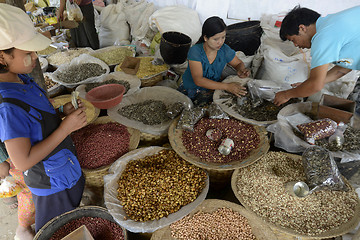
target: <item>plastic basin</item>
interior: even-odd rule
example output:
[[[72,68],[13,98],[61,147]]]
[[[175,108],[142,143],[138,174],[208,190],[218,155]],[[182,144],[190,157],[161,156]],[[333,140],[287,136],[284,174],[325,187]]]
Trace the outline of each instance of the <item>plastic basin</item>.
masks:
[[[92,89],[88,92],[86,94],[85,99],[89,101],[96,107],[100,109],[106,109],[114,107],[122,101],[123,95],[125,91],[125,87],[123,85],[119,84],[105,84]]]

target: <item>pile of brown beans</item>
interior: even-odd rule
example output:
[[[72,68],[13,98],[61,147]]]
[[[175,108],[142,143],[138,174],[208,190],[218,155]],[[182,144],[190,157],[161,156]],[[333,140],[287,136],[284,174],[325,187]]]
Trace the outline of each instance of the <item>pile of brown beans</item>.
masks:
[[[195,239],[218,240],[230,239],[235,240],[251,240],[256,239],[252,232],[251,226],[248,223],[248,221],[245,217],[229,208],[219,208],[218,210],[212,213],[198,212],[192,216],[187,216],[176,222],[170,225],[171,233],[172,237],[179,240],[191,240]]]
[[[216,119],[202,118],[195,126],[193,132],[189,131],[183,131],[182,136],[182,140],[183,144],[188,151],[205,162],[210,162],[227,163],[232,161],[244,159],[249,156],[250,151],[257,148],[260,142],[260,137],[253,125],[234,119]],[[218,150],[221,140],[226,138],[231,138],[234,142],[234,146],[229,155],[223,155]],[[219,129],[222,133],[222,138],[217,141],[212,140],[207,137],[206,132],[210,129]]]
[[[85,225],[95,240],[124,240],[124,234],[121,227],[117,224],[111,221],[98,217],[81,217],[83,218],[76,219],[69,222],[64,225],[58,230],[53,234],[50,240],[60,240],[83,225]]]
[[[129,151],[130,134],[124,125],[117,123],[109,122],[111,123],[99,124],[90,124],[72,134],[71,136],[75,145],[79,162],[82,168],[89,169],[93,169],[111,164],[116,160]]]
[[[335,229],[349,221],[355,214],[355,209],[358,202],[358,197],[355,191],[351,188],[348,192],[342,191],[334,191],[324,190],[312,193],[305,197],[301,198],[292,195],[286,188],[286,183],[293,181],[306,181],[301,158],[291,158],[283,152],[269,152],[255,163],[247,167],[239,169],[236,182],[237,189],[233,189],[242,197],[242,203],[246,205],[254,212],[267,221],[285,228],[291,229],[300,234],[304,234],[310,236],[323,233],[332,229]]]
[[[128,162],[118,181],[118,197],[124,210],[129,218],[135,221],[146,221],[158,219],[168,216],[169,214],[177,212],[180,208],[194,201],[199,195],[205,187],[207,176],[205,171],[185,161],[173,150],[163,150],[158,153],[144,158]]]

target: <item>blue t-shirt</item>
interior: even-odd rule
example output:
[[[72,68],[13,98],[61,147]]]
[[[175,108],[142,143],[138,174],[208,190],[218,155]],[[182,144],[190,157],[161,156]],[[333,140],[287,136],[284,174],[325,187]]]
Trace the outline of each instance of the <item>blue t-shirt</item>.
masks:
[[[23,80],[24,84],[0,82],[0,93],[3,98],[15,98],[24,102],[33,107],[29,112],[18,106],[7,102],[0,103],[0,137],[1,141],[22,137],[29,138],[32,146],[43,140],[42,129],[40,122],[30,115],[34,116],[38,119],[42,119],[42,116],[35,108],[49,113],[56,114],[56,111],[44,93],[34,81],[27,75],[18,75]],[[80,165],[75,155],[68,149],[62,149],[43,162],[45,172],[50,178],[51,187],[44,189],[28,187],[32,193],[41,196],[45,196],[62,191],[67,188],[74,186],[82,174]]]
[[[209,61],[203,47],[203,43],[197,44],[191,47],[188,53],[187,59],[189,60],[201,62],[203,70],[203,77],[207,78],[214,81],[219,81],[223,70],[225,66],[228,62],[232,61],[235,55],[235,51],[225,44],[218,50],[217,55],[215,59],[211,65]],[[185,89],[205,89],[200,87],[195,84],[191,74],[190,67],[188,66],[185,72],[182,77],[183,83]]]
[[[311,54],[312,58],[311,63],[311,69],[325,64],[332,63],[348,69],[360,70],[360,5],[337,13],[328,15],[324,17],[319,18],[316,23],[316,34],[312,37]]]

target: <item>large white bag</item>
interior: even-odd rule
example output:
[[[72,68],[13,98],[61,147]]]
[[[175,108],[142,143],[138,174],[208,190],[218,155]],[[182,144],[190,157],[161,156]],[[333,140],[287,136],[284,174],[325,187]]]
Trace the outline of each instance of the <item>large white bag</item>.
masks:
[[[202,26],[198,14],[195,10],[180,5],[178,6],[171,6],[162,8],[156,11],[150,16],[149,20],[150,28],[155,31],[159,31],[162,35],[162,33],[170,31],[174,31],[182,33],[188,36],[192,39],[192,43],[195,44],[201,36]]]

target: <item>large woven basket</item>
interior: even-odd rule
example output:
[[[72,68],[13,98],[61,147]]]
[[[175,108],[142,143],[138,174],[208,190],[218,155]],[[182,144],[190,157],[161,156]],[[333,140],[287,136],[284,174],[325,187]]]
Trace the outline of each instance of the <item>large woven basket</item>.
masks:
[[[356,207],[354,217],[350,219],[347,223],[340,226],[339,227],[320,234],[314,235],[308,236],[310,235],[300,234],[292,229],[281,226],[268,221],[265,219],[257,215],[259,217],[268,224],[279,239],[290,240],[302,239],[306,240],[311,239],[325,239],[340,236],[350,231],[356,227],[360,220],[360,199],[358,199],[358,203]],[[231,182],[231,186],[233,190],[234,194],[241,204],[243,206],[248,210],[252,212],[252,210],[248,204],[240,194],[239,195],[237,184],[238,177],[242,169],[238,169],[233,172]],[[301,161],[302,156],[294,154],[284,153],[291,158],[295,159],[299,159]],[[351,186],[344,177],[343,179],[348,186]]]
[[[118,224],[111,215],[106,208],[95,206],[83,206],[85,207],[80,207],[56,217],[55,217],[45,224],[37,233],[34,238],[34,240],[47,240],[51,238],[53,234],[61,228],[65,224],[74,220],[79,219],[83,217],[99,217],[103,219],[108,220],[117,224]],[[124,240],[128,240],[128,234],[126,229],[119,225],[123,232]]]
[[[228,201],[215,199],[206,199],[195,209],[187,215],[192,217],[195,213],[200,212],[211,213],[215,211],[220,208],[229,208],[245,217],[248,221],[248,222],[252,229],[252,233],[256,236],[256,239],[261,240],[277,240],[282,238],[277,238],[267,224],[260,219],[254,214],[247,210],[243,207],[237,204]],[[171,236],[171,230],[170,226],[168,226],[156,231],[152,235],[151,240],[177,240]],[[210,232],[212,229],[209,229]]]
[[[87,122],[90,123],[91,123],[96,120],[100,113],[100,109],[95,108],[90,102],[82,98],[80,98],[85,107],[85,111],[87,118]],[[61,105],[63,105],[69,102],[71,102],[71,95],[69,94],[65,94],[67,95],[61,95],[57,97],[53,98],[54,102],[53,104],[54,108],[58,108]]]
[[[143,146],[160,146],[168,142],[168,134],[156,135],[144,132],[140,132],[140,145]]]
[[[177,125],[179,118],[177,118],[170,126],[168,134],[170,144],[175,151],[183,158],[193,164],[204,169],[208,172],[210,177],[210,181],[213,186],[218,185],[220,188],[224,184],[230,183],[231,176],[234,170],[235,169],[245,167],[254,163],[269,150],[270,146],[268,141],[267,132],[265,128],[260,126],[254,126],[256,130],[260,137],[260,141],[259,146],[251,151],[249,156],[245,159],[234,161],[227,163],[222,163],[204,162],[198,157],[188,152],[183,144],[182,139],[182,129],[177,129]]]
[[[85,169],[83,168],[82,170],[85,176],[86,182],[86,186],[91,187],[99,188],[104,186],[104,181],[103,177],[107,174],[108,174],[108,169],[110,168],[111,164],[104,166],[94,169]],[[127,128],[130,134],[129,151],[133,150],[137,148],[140,140],[140,132],[139,130],[128,127]],[[117,122],[112,120],[107,116],[102,116],[104,117],[100,117],[93,122],[95,124],[101,124],[111,122]]]
[[[141,83],[141,87],[147,87],[154,86],[159,82],[163,80],[163,73],[158,73],[160,74],[157,74],[153,76],[146,78],[144,78],[140,79]]]

